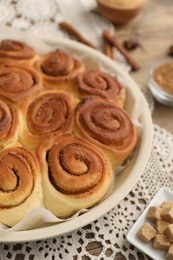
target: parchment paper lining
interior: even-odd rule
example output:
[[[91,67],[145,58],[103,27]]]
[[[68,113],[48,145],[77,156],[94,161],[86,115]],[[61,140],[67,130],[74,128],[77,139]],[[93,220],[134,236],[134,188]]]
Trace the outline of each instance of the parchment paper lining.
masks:
[[[127,93],[127,99],[125,109],[129,114],[133,122],[137,128],[140,136],[142,128],[140,121],[140,117],[142,113],[144,105],[144,101],[143,97],[139,91],[135,92],[132,88],[127,79],[123,77],[113,67],[108,69],[103,62],[96,58],[88,54],[81,52],[81,50],[77,48],[72,50],[65,47],[57,41],[52,41],[49,38],[49,43],[45,43],[48,41],[43,41],[43,37],[39,38],[39,37],[26,32],[17,30],[10,28],[1,26],[0,29],[1,32],[0,36],[0,40],[5,39],[14,39],[22,41],[33,47],[37,52],[41,54],[45,54],[53,50],[58,48],[70,53],[82,60],[85,64],[86,68],[99,69],[103,71],[107,72],[114,76],[116,76],[126,89]],[[54,216],[51,212],[44,208],[34,208],[24,219],[14,226],[10,228],[0,223],[0,232],[6,232],[24,230],[29,230],[33,229],[40,228],[40,226],[49,225],[60,223],[64,221],[69,221],[88,211],[87,209],[83,209],[78,212],[71,217],[66,219],[61,219]],[[130,160],[127,160],[125,164],[116,169],[116,175],[121,172],[129,166]],[[109,196],[109,194],[106,195]]]

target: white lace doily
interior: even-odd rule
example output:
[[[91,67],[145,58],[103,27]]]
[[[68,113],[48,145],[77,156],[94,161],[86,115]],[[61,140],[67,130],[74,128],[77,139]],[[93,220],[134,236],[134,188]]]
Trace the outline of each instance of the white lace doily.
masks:
[[[109,212],[92,223],[80,229],[65,235],[46,240],[19,244],[0,244],[0,257],[2,260],[9,259],[16,260],[18,259],[22,260],[58,259],[68,260],[75,259],[101,259],[99,260],[112,259],[118,260],[127,259],[149,259],[148,257],[140,252],[126,241],[126,235],[147,204],[162,186],[163,186],[173,189],[173,136],[165,130],[155,125],[154,128],[154,133],[153,146],[149,160],[142,176],[127,197],[123,200]],[[94,254],[91,249],[91,244],[95,246]]]
[[[8,259],[15,260],[25,260],[60,259],[67,260],[78,259],[85,260],[94,259],[103,260],[108,259],[123,260],[128,259],[135,260],[150,259],[140,252],[126,241],[126,235],[131,227],[149,202],[161,187],[165,186],[173,190],[173,154],[172,150],[173,144],[173,135],[155,124],[154,129],[154,135],[152,151],[147,165],[141,178],[126,198],[109,212],[92,223],[80,229],[65,235],[46,240],[33,242],[13,244],[0,244],[0,260],[4,260]],[[101,34],[104,29],[114,30],[113,26],[101,17],[95,12],[96,0],[65,0],[61,1],[55,0],[0,0],[0,24],[6,25],[21,29],[26,29],[35,33],[48,35],[70,37],[58,29],[58,23],[63,20],[70,22],[82,32],[97,48],[101,50]],[[142,89],[143,92],[149,104],[152,113],[154,109],[154,102],[149,91]],[[125,62],[120,55],[119,62],[127,71],[129,67]]]

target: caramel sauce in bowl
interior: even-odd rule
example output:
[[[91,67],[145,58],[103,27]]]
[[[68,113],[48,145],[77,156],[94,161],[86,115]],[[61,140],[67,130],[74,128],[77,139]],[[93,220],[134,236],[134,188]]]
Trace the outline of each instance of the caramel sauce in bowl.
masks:
[[[149,77],[148,82],[150,90],[153,95],[157,101],[165,105],[172,106],[173,106],[173,59],[162,59],[164,60],[160,60],[151,67],[149,71]]]

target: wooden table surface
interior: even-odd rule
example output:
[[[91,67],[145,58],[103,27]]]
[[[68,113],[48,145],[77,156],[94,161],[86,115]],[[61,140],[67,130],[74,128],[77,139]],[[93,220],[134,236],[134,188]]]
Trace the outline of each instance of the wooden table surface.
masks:
[[[141,66],[141,70],[130,73],[136,82],[144,87],[148,88],[148,72],[151,65],[159,59],[168,57],[168,50],[171,45],[173,45],[173,0],[148,0],[148,4],[145,8],[137,17],[127,24],[119,27],[116,24],[116,35],[118,39],[122,42],[128,39],[135,39],[140,42],[143,48],[138,48],[131,52],[132,56],[138,61]],[[159,102],[155,101],[155,107],[154,112],[152,117],[154,123],[160,126],[173,133],[173,107],[168,107],[158,103]],[[88,250],[91,254],[98,255],[102,251],[100,243],[94,242],[96,243],[92,243],[88,246]],[[117,255],[116,260],[125,260],[121,255]],[[85,260],[85,256],[83,259]]]
[[[143,85],[141,86],[147,87],[148,81],[148,72],[151,65],[159,59],[168,57],[168,50],[171,45],[173,45],[173,0],[148,0],[148,4],[145,8],[137,17],[127,24],[123,26],[116,27],[116,35],[122,43],[125,39],[135,39],[140,42],[143,48],[137,48],[131,53],[139,63],[141,65],[141,69],[139,71],[130,73],[137,83]],[[162,105],[155,101],[155,108],[153,116],[153,122],[173,133],[173,113],[173,108]]]

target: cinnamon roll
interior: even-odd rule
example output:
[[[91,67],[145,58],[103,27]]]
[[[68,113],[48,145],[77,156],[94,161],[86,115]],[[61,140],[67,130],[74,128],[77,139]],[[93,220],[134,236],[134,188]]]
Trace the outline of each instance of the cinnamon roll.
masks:
[[[112,76],[107,73],[97,70],[88,70],[88,71],[81,73],[75,78],[76,88],[81,98],[91,95],[95,95],[114,103],[115,104],[120,107],[123,107],[125,102],[126,97],[126,93],[125,89],[116,78]]]
[[[63,88],[68,89],[72,79],[79,73],[84,71],[84,65],[82,62],[71,55],[64,52],[60,50],[56,50],[52,52],[51,52],[46,55],[42,57],[35,63],[35,67],[41,74],[45,83],[45,86],[50,87]]]
[[[81,209],[89,208],[104,200],[111,190],[114,179],[114,167],[122,164],[134,149],[138,139],[136,128],[127,113],[123,108],[126,98],[126,91],[123,85],[114,77],[98,69],[94,69],[86,71],[85,66],[90,68],[90,57],[79,59],[67,52],[57,50],[50,52],[43,56],[24,43],[14,40],[5,40],[0,43],[0,222],[9,226],[13,226],[26,216],[34,207],[45,207],[57,216],[65,218],[70,216]],[[95,63],[93,67],[98,67]]]
[[[81,101],[77,106],[75,110],[75,128],[77,133],[82,137],[87,139],[102,149],[108,157],[113,165],[117,165],[122,164],[124,160],[128,157],[133,150],[137,142],[137,133],[136,129],[127,113],[122,109],[113,104],[95,96],[91,96]]]
[[[32,64],[32,63],[38,55],[36,53],[34,49],[29,46],[25,43],[20,41],[9,39],[5,39],[0,42],[0,62],[6,61],[9,60],[15,60],[15,62],[23,63],[28,64]]]
[[[39,144],[46,140],[54,137],[63,133],[67,133],[71,132],[73,125],[73,119],[74,101],[72,97],[69,93],[62,91],[55,91],[57,90],[47,91],[45,90],[36,98],[30,103],[27,103],[21,108],[23,116],[26,120],[22,124],[20,135],[20,139],[21,143],[29,148],[33,149]]]
[[[17,141],[18,137],[19,129],[21,122],[21,117],[20,112],[18,108],[15,104],[6,101],[0,100],[0,146],[3,147],[6,145],[8,145]]]
[[[67,135],[62,135],[52,142],[51,140],[44,143],[38,148],[37,153],[38,159],[43,178],[43,190],[45,201],[45,207],[58,217],[66,217],[70,216],[77,211],[84,208],[88,208],[99,202],[109,190],[112,179],[112,169],[109,163],[105,158],[102,152],[94,146],[86,141],[69,134]]]
[[[0,222],[9,226],[13,226],[26,216],[33,208],[40,206],[44,206],[43,201],[43,197],[41,179],[39,172],[39,168],[38,164],[37,159],[34,154],[30,152],[30,151],[19,146],[13,146],[0,151],[0,200]]]
[[[4,97],[14,102],[18,102],[30,95],[34,94],[42,88],[42,84],[41,79],[38,73],[30,68],[22,65],[15,65],[15,63],[8,63],[8,62],[0,66],[0,96]]]

